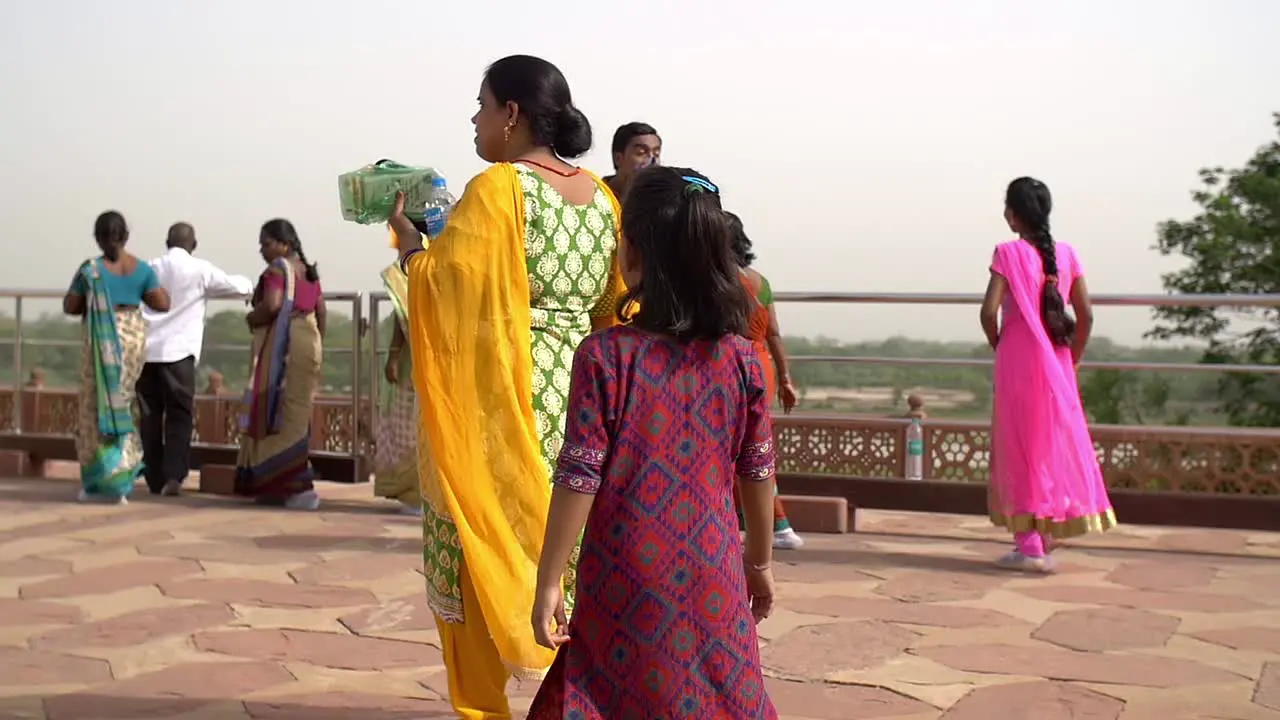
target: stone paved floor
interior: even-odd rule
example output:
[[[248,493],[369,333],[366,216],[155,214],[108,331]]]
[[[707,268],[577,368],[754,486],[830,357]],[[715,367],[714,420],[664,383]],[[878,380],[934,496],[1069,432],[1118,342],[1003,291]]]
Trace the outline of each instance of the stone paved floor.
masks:
[[[197,496],[161,501],[143,496],[125,509],[71,504],[75,484],[50,480],[0,480],[0,718],[12,719],[367,720],[449,718],[438,643],[418,572],[418,526],[365,497],[370,489],[325,485],[326,510],[315,514],[258,509],[225,499]],[[1059,550],[1061,573],[1049,578],[1025,578],[994,571],[989,562],[1003,551],[1002,536],[974,518],[867,512],[856,536],[812,537],[810,548],[779,556],[780,611],[760,627],[770,692],[784,718],[821,720],[1140,720],[1280,718],[1280,535],[1131,527]],[[518,707],[526,708],[533,688],[512,688]]]

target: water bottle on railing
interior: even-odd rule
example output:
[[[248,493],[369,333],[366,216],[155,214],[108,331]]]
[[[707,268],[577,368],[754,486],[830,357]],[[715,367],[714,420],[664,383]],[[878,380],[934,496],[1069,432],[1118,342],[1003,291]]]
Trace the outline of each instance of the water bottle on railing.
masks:
[[[424,222],[428,239],[433,239],[437,237],[444,231],[455,200],[448,190],[445,178],[437,176],[432,179],[432,187],[425,204],[424,213]]]
[[[906,433],[906,480],[919,481],[924,479],[924,435],[921,420],[917,418],[912,418]]]

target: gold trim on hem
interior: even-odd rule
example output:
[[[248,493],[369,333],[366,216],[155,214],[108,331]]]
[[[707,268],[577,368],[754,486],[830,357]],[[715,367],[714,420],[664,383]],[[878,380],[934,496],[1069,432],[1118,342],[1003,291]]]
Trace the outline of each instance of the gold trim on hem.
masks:
[[[1102,512],[1071,518],[1061,521],[1036,516],[1031,513],[1008,516],[994,512],[988,514],[992,523],[1016,533],[1020,532],[1035,531],[1056,539],[1065,539],[1082,536],[1087,534],[1105,532],[1116,527],[1118,523],[1114,510],[1110,508]]]

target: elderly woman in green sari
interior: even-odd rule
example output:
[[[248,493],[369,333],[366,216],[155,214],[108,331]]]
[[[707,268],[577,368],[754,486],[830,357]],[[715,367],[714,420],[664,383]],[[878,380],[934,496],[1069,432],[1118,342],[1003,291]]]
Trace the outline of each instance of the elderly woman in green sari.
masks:
[[[119,212],[109,211],[98,216],[93,233],[102,255],[81,263],[63,300],[64,314],[82,317],[82,372],[80,377],[76,445],[82,485],[80,500],[124,504],[143,468],[141,444],[138,433],[135,386],[144,363],[146,325],[139,308],[143,304],[157,312],[168,312],[171,302],[152,267],[124,250],[129,234],[125,220]]]
[[[374,495],[397,501],[403,514],[421,516],[422,505],[417,468],[418,403],[413,385],[412,362],[406,342],[408,322],[408,276],[396,261],[382,272],[381,277],[394,311],[394,323],[384,373],[389,386],[388,394],[376,430],[374,468]]]

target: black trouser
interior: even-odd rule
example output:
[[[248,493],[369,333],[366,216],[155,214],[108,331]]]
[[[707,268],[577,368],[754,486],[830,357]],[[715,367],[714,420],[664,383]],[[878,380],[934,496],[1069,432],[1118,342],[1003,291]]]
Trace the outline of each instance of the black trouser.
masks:
[[[189,473],[190,451],[192,437],[195,381],[195,358],[189,356],[182,360],[169,363],[145,363],[136,388],[141,410],[141,438],[143,447],[146,483],[153,493],[158,493],[168,481],[183,482]]]

